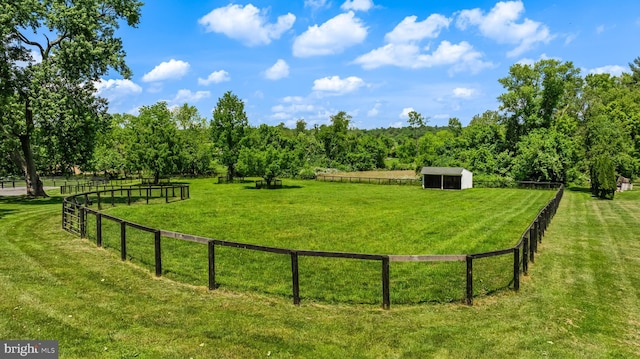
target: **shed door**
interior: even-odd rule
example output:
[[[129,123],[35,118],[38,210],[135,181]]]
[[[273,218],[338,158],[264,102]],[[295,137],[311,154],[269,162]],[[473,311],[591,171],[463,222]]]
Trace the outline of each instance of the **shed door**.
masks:
[[[461,189],[462,180],[462,176],[444,176],[444,180],[443,187],[445,189]]]
[[[442,188],[441,185],[441,176],[439,175],[424,175],[424,188],[436,188],[438,189]]]

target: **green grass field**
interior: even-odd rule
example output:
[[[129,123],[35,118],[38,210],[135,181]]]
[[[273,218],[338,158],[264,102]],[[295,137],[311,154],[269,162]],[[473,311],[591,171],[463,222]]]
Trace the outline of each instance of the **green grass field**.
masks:
[[[256,190],[247,184],[217,185],[208,180],[191,181],[191,200],[158,205],[120,206],[105,210],[109,214],[151,227],[232,241],[285,248],[377,254],[467,254],[509,248],[518,241],[523,231],[553,195],[553,191],[507,189],[477,189],[461,191],[440,191],[424,190],[416,186],[386,186],[332,183],[309,181],[287,181],[286,188],[277,190]],[[300,257],[300,287],[302,300],[317,300],[322,302],[381,303],[380,261],[309,257]],[[216,251],[217,283],[228,289],[291,296],[290,256],[220,247]],[[465,293],[465,262],[437,263],[391,263],[391,299],[392,303],[446,302],[463,300]],[[163,268],[167,277],[195,285],[207,285],[207,246],[166,238],[163,243]],[[476,296],[510,287],[512,278],[512,255],[476,260],[474,285]],[[133,229],[127,229],[127,253],[132,261],[154,270],[153,234]],[[120,228],[117,222],[103,222],[103,242],[105,247],[119,250]],[[90,216],[89,237],[95,239],[94,218]]]
[[[505,291],[476,299],[473,307],[457,304],[392,305],[391,310],[385,311],[374,305],[326,304],[304,300],[298,308],[287,298],[244,291],[218,290],[210,293],[206,288],[154,277],[148,269],[121,260],[115,251],[96,249],[94,244],[60,230],[60,197],[38,200],[0,198],[0,339],[59,339],[61,358],[248,358],[264,357],[287,358],[381,358],[515,358],[621,358],[640,357],[640,276],[637,270],[640,264],[640,191],[618,194],[614,201],[599,201],[580,191],[567,191],[527,277],[523,278],[520,292]]]

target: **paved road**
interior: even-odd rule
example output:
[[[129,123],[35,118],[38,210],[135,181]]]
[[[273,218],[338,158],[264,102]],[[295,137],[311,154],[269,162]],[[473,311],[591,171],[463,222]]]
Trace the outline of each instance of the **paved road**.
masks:
[[[26,187],[18,187],[18,186],[14,188],[8,188],[0,189],[0,196],[16,196],[25,195],[26,193]],[[59,187],[44,187],[45,191],[58,188]]]

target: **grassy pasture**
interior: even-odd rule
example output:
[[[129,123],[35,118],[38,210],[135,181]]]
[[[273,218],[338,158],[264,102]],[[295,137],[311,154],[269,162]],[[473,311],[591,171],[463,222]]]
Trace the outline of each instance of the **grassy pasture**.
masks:
[[[219,239],[285,248],[381,254],[460,254],[484,252],[513,246],[529,223],[553,195],[552,191],[506,189],[476,189],[461,191],[435,191],[406,186],[386,186],[332,183],[309,181],[288,181],[282,190],[256,190],[245,184],[214,185],[211,180],[196,180],[191,182],[191,200],[164,205],[120,206],[107,209],[107,213],[147,226]],[[380,262],[376,261],[300,257],[300,282],[302,300],[379,304],[381,299]],[[222,247],[217,247],[216,256],[217,282],[225,288],[242,291],[254,291],[291,297],[290,260],[288,256]],[[430,301],[445,302],[463,300],[465,285],[465,262],[448,263],[391,263],[391,299],[394,304]],[[167,277],[199,286],[207,285],[207,265],[206,246],[167,238],[163,240],[164,270]],[[512,257],[508,255],[475,261],[474,272],[474,291],[479,295],[507,288],[512,280]],[[154,268],[153,235],[128,228],[128,254],[131,260],[150,270]],[[119,225],[112,223],[103,229],[103,242],[107,238],[106,247],[119,249]],[[95,224],[90,216],[89,237],[94,239]]]
[[[615,201],[595,200],[583,191],[567,191],[558,212],[547,233],[528,277],[524,277],[520,292],[505,291],[489,297],[477,298],[473,307],[456,304],[392,306],[388,312],[371,305],[319,304],[304,300],[300,307],[293,306],[288,298],[222,289],[214,292],[162,278],[155,279],[149,270],[119,260],[119,254],[112,251],[96,249],[94,244],[60,230],[60,197],[36,200],[0,197],[0,339],[55,339],[60,341],[60,358],[307,358],[384,358],[632,358],[640,356],[640,276],[637,270],[640,266],[640,190],[615,195]]]

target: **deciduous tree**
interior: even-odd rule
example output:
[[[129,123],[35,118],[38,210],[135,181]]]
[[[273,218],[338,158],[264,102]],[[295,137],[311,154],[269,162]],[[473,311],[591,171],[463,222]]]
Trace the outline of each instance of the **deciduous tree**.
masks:
[[[33,147],[34,135],[44,121],[56,122],[74,116],[70,123],[76,124],[82,121],[93,121],[100,112],[95,103],[84,96],[91,92],[92,83],[112,69],[128,78],[130,72],[124,61],[125,55],[121,40],[114,35],[122,20],[133,27],[139,22],[141,2],[131,0],[99,0],[73,1],[31,0],[27,1],[4,1],[0,3],[0,96],[0,117],[13,123],[1,127],[7,136],[18,140],[20,146],[14,149],[11,157],[24,171],[28,194],[32,196],[46,196],[39,178]],[[54,93],[63,90],[69,100],[52,107],[43,107],[43,103],[53,103]],[[22,114],[19,120],[9,114],[14,113],[16,102],[20,106]],[[90,122],[82,131],[84,135],[96,130]],[[82,96],[80,106],[70,106],[76,99],[73,94]],[[81,113],[87,110],[95,111],[91,114]]]
[[[151,106],[143,106],[138,116],[133,118],[129,124],[131,140],[128,151],[129,154],[139,168],[151,172],[153,176],[154,183],[158,184],[160,176],[168,175],[175,171],[179,162],[180,155],[182,150],[177,131],[176,125],[172,118],[171,113],[165,102],[159,102]]]
[[[244,103],[235,95],[229,90],[219,99],[213,113],[213,118],[211,122],[211,138],[216,148],[215,152],[221,163],[227,167],[227,178],[231,179],[237,174],[236,166],[241,147],[241,142],[248,127],[248,120],[244,108]]]

